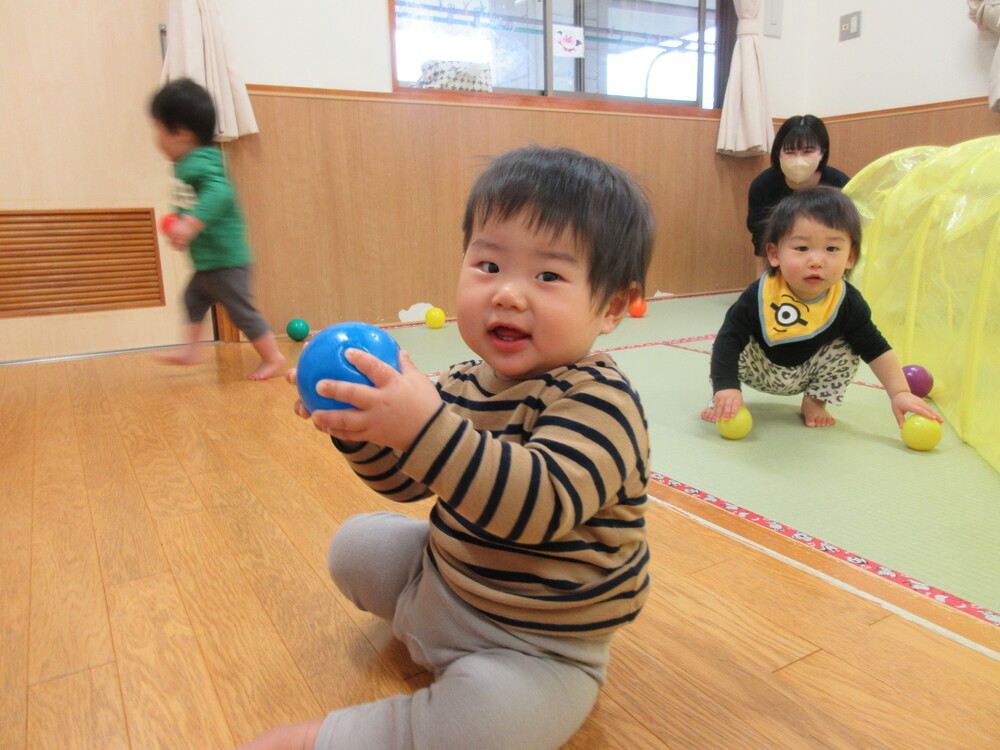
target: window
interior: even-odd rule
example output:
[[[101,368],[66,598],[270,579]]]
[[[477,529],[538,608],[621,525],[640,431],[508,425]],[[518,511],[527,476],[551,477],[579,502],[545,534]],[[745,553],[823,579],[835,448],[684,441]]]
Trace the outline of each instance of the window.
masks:
[[[728,73],[728,58],[734,41],[735,15],[729,0],[600,0],[395,0],[392,4],[395,21],[395,74],[401,86],[482,90],[584,98],[617,98],[713,108],[721,105],[721,82]]]

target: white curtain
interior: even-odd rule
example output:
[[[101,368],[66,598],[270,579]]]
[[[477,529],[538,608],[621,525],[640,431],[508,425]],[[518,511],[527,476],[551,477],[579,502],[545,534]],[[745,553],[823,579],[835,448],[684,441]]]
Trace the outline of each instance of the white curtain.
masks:
[[[968,0],[969,16],[977,25],[980,29],[1000,34],[1000,0]],[[992,60],[988,98],[990,110],[1000,114],[1000,42]]]
[[[738,16],[737,36],[721,116],[717,147],[719,153],[735,156],[753,156],[770,152],[774,136],[773,124],[767,110],[767,100],[760,49],[760,25],[758,17],[764,0],[732,0]]]
[[[248,134],[259,132],[245,84],[232,66],[215,0],[169,0],[167,16],[167,43],[161,82],[187,77],[204,86],[214,101],[217,112],[216,141],[229,141]]]

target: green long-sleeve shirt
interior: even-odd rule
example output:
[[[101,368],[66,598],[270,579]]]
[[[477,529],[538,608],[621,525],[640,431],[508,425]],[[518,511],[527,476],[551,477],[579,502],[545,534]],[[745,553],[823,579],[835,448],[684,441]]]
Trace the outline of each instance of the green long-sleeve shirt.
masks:
[[[247,265],[251,262],[251,253],[246,237],[244,222],[235,191],[232,187],[226,174],[221,151],[215,147],[207,146],[192,150],[174,165],[173,202],[179,212],[193,215],[205,225],[204,229],[190,242],[189,251],[196,270],[203,271]]]

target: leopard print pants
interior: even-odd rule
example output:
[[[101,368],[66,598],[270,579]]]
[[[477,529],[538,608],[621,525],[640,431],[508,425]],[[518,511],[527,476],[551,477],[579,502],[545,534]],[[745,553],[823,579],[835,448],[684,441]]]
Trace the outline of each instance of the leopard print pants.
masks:
[[[854,379],[860,363],[860,358],[850,347],[844,339],[837,339],[823,346],[809,359],[800,365],[792,367],[779,366],[770,361],[757,341],[752,337],[739,358],[739,378],[742,383],[760,391],[777,395],[789,395],[802,394],[837,406],[842,403],[847,387]]]

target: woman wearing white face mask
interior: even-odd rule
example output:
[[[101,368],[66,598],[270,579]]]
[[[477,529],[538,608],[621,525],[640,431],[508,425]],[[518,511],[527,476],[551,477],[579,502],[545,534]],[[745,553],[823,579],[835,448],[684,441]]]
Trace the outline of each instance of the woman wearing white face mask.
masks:
[[[775,137],[771,152],[771,166],[756,177],[749,188],[747,225],[752,237],[755,255],[765,257],[763,233],[770,210],[782,199],[796,190],[823,185],[841,188],[848,182],[849,176],[837,169],[827,166],[829,151],[829,137],[823,121],[812,115],[792,116],[782,124]]]

